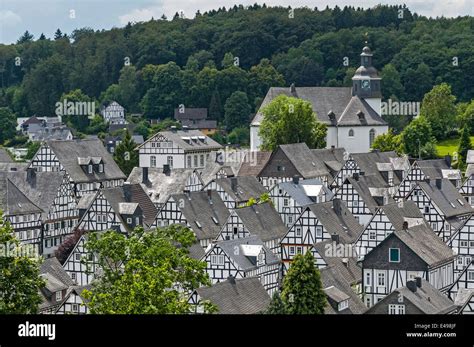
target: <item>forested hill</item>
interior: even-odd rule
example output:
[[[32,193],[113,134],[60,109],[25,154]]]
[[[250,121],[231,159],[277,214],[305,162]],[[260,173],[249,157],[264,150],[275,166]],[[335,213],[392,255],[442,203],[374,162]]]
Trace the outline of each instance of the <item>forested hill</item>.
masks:
[[[249,110],[253,112],[270,86],[295,84],[299,86],[335,86],[348,85],[353,72],[360,62],[359,55],[366,39],[374,54],[374,65],[382,72],[384,98],[393,97],[416,102],[435,84],[446,82],[452,86],[453,93],[461,102],[474,98],[474,19],[470,17],[451,19],[428,19],[412,13],[407,8],[383,6],[365,10],[346,7],[322,10],[303,8],[292,11],[288,8],[255,5],[249,8],[241,6],[198,14],[194,19],[181,18],[177,15],[172,19],[158,19],[105,31],[78,29],[68,36],[58,30],[52,40],[35,32],[36,38],[26,32],[15,45],[0,45],[0,64],[1,80],[0,107],[9,107],[17,116],[52,115],[57,101],[70,92],[102,102],[114,99],[126,107],[128,112],[142,113],[149,118],[163,118],[172,116],[172,110],[181,104],[191,107],[208,107],[212,118],[223,120],[225,102],[233,92],[240,91],[238,102],[247,104]]]

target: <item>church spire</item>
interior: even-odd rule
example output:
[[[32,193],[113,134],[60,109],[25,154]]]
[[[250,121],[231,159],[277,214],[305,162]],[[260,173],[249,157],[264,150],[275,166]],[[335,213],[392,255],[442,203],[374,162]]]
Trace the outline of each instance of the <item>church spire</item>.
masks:
[[[361,57],[361,65],[356,71],[352,79],[353,80],[352,95],[356,95],[362,98],[381,98],[381,94],[380,85],[381,78],[379,77],[378,72],[372,65],[372,59],[373,55],[371,50],[368,46],[366,41],[366,45],[364,46],[360,55]]]

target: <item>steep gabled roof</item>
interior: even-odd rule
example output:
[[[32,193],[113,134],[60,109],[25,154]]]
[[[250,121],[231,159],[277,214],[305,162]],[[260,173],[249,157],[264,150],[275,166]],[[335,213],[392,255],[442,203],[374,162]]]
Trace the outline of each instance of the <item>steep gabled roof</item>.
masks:
[[[311,178],[330,175],[329,171],[322,160],[314,155],[313,153],[305,143],[297,143],[293,144],[279,145],[277,151],[280,150],[284,153],[300,174],[304,178]]]
[[[265,310],[270,303],[271,299],[267,292],[262,285],[260,281],[257,277],[250,277],[246,278],[229,280],[215,284],[210,287],[202,287],[196,290],[202,300],[208,300],[218,307],[218,314],[256,314]]]
[[[11,181],[9,177],[10,173],[0,172],[0,210],[2,210],[4,215],[17,215],[37,213],[41,213],[44,211],[38,206],[30,199]]]
[[[284,191],[301,206],[309,205],[315,202],[310,197],[309,192],[312,188],[317,187],[322,190],[327,196],[327,200],[331,199],[333,195],[332,191],[326,186],[318,179],[308,179],[304,180],[299,180],[298,185],[292,181],[284,182],[278,184],[278,188]]]
[[[356,126],[387,125],[387,122],[379,115],[377,113],[366,101],[362,99],[357,96],[353,96],[350,100],[342,114],[337,118],[337,126]],[[360,112],[362,112],[362,116],[358,117]]]
[[[425,223],[425,220],[417,205],[412,201],[403,201],[396,203],[392,203],[379,207],[387,217],[393,226],[395,230],[403,230],[403,224],[405,221],[408,223],[408,227],[412,227],[411,222],[416,222]]]
[[[198,130],[177,130],[173,131],[162,131],[157,133],[153,135],[146,141],[135,149],[141,148],[145,144],[151,141],[153,141],[156,136],[161,135],[170,141],[171,141],[184,150],[217,150],[222,148],[222,146],[211,138],[207,136]]]
[[[256,204],[249,207],[238,208],[233,211],[242,221],[242,222],[249,231],[251,235],[257,235],[263,242],[275,239],[280,239],[287,233],[287,228],[282,221],[278,213],[270,203],[264,203],[260,204]]]
[[[85,182],[93,182],[117,179],[126,179],[126,177],[115,162],[112,157],[107,151],[100,140],[71,140],[69,141],[48,141],[47,144],[56,156],[66,172],[70,175],[72,180],[76,183]],[[78,158],[87,158],[90,157],[99,157],[102,159],[104,166],[104,173],[99,173],[87,174],[81,167],[78,162]]]
[[[241,166],[238,172],[238,176],[252,176],[257,177],[265,166],[271,156],[272,152],[270,151],[255,151],[246,154],[243,161]]]
[[[215,183],[221,187],[227,194],[233,198],[236,203],[245,202],[252,198],[257,198],[264,194],[268,192],[263,185],[259,182],[257,178],[249,176],[237,176],[239,177],[223,178],[215,179]],[[236,182],[235,190],[232,189],[232,181]]]
[[[14,161],[11,157],[6,149],[2,148],[0,148],[0,163],[14,163]]]

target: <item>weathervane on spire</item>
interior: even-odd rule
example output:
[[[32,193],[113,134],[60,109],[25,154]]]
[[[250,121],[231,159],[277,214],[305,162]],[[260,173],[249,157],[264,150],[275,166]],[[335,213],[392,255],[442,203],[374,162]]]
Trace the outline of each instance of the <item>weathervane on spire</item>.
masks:
[[[365,38],[365,45],[369,44],[368,43],[368,32],[367,32],[364,34]]]

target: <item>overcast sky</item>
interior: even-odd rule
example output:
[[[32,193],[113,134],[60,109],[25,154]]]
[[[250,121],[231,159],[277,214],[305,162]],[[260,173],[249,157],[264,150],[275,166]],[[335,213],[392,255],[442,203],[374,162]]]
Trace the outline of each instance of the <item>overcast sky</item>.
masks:
[[[70,33],[76,28],[89,27],[96,29],[108,29],[125,25],[129,21],[146,21],[152,18],[159,18],[164,14],[170,18],[175,12],[183,11],[186,17],[192,18],[198,8],[201,12],[222,6],[231,7],[235,4],[249,5],[255,3],[296,7],[305,6],[323,8],[327,5],[331,7],[337,5],[341,6],[350,5],[357,7],[371,7],[379,3],[386,4],[405,3],[413,11],[423,15],[435,17],[439,16],[452,17],[469,15],[474,16],[474,0],[402,0],[398,1],[386,0],[273,0],[259,1],[253,0],[95,0],[0,0],[0,43],[14,43],[22,33],[28,30],[38,38],[41,32],[50,38],[56,29],[60,28],[63,32]]]

